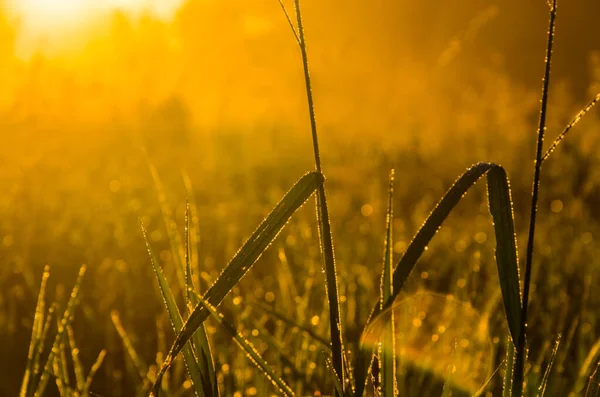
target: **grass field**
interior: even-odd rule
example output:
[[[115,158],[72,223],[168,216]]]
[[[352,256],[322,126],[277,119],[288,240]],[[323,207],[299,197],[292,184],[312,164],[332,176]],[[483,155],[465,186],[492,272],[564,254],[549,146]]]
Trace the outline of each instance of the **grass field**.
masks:
[[[392,269],[401,260],[432,210],[461,174],[477,171],[481,161],[503,165],[510,181],[522,289],[528,236],[540,93],[515,83],[495,67],[479,69],[472,87],[455,87],[449,82],[407,88],[416,100],[431,103],[403,107],[409,100],[382,99],[382,107],[396,109],[393,117],[371,123],[358,111],[331,116],[331,98],[322,100],[325,122],[319,120],[321,83],[316,69],[314,90],[321,163],[315,167],[309,116],[304,106],[301,51],[297,51],[297,96],[289,100],[302,109],[289,120],[273,114],[261,118],[263,102],[253,109],[254,123],[241,117],[219,123],[195,117],[184,95],[170,95],[132,110],[101,114],[80,110],[78,119],[69,120],[69,103],[81,109],[77,96],[65,98],[59,59],[40,59],[12,65],[20,81],[0,122],[4,142],[0,154],[0,396],[32,395],[47,380],[43,395],[78,395],[123,396],[148,395],[180,329],[196,304],[208,317],[163,378],[161,396],[220,396],[335,395],[337,386],[349,395],[361,358],[371,368],[371,350],[378,350],[378,360],[367,378],[366,395],[399,396],[470,396],[474,394],[510,396],[507,345],[514,324],[501,284],[514,282],[509,269],[499,278],[496,256],[512,260],[505,235],[498,235],[501,215],[510,218],[511,207],[488,205],[488,196],[503,195],[502,172],[494,165],[455,207],[417,261],[401,289],[392,291]],[[600,240],[600,115],[593,108],[543,164],[529,299],[524,396],[544,395],[537,388],[545,384],[545,396],[597,396],[600,374],[587,384],[600,359],[599,293]],[[335,343],[331,346],[332,269],[319,248],[327,231],[314,214],[323,214],[322,185],[326,191],[333,244],[344,355],[337,358]],[[551,142],[585,103],[570,98],[564,84],[551,82],[546,137]],[[443,94],[454,93],[456,101],[442,100],[428,90],[443,86]],[[386,308],[362,333],[372,308]],[[215,368],[206,357],[205,342],[209,343]],[[394,169],[393,195],[389,196],[390,170]],[[347,368],[339,380],[334,374],[341,366]],[[256,229],[275,207],[274,217]],[[21,86],[26,99],[16,96]],[[107,110],[112,103],[97,101]],[[216,309],[223,317],[208,314]]]

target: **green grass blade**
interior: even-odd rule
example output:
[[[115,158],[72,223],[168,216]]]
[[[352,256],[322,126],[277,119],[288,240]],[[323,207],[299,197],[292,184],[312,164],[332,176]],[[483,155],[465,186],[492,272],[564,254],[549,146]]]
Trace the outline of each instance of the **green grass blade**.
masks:
[[[586,392],[585,397],[600,397],[600,361],[599,361],[594,372],[590,377]]]
[[[36,354],[37,349],[40,344],[44,328],[45,304],[45,294],[47,283],[49,276],[49,266],[46,266],[43,273],[35,310],[31,337],[28,354],[28,359],[25,373],[23,377],[19,396],[24,397],[28,395],[28,391],[33,380],[33,373],[36,360],[36,355],[39,360],[39,355]]]
[[[34,357],[34,363],[33,376],[30,380],[30,386],[27,395],[32,395],[36,389],[34,386],[39,374],[43,369],[43,365],[40,359],[43,352],[45,348],[45,346],[53,320],[58,311],[56,303],[53,303],[50,308],[44,324],[43,326],[42,335],[37,346]]]
[[[392,277],[392,295],[385,304],[384,308],[389,307],[401,289],[416,263],[443,222],[465,194],[493,165],[488,163],[481,162],[473,166],[463,173],[438,203],[415,236],[395,268]],[[360,397],[363,395],[371,360],[371,349],[366,350],[362,348],[357,351],[357,358],[354,370],[354,378],[356,382],[356,396]],[[379,303],[373,309],[364,328],[366,330],[371,320],[375,318],[383,309]]]
[[[521,397],[523,390],[523,385],[524,381],[526,341],[528,310],[535,238],[535,232],[539,191],[543,154],[543,142],[546,129],[547,108],[548,102],[553,42],[554,44],[555,25],[557,10],[557,0],[548,1],[550,11],[548,36],[545,60],[545,69],[543,81],[542,95],[540,103],[540,114],[537,135],[537,140],[530,213],[528,238],[527,242],[523,290],[522,311],[521,317],[520,334],[518,338],[512,337],[515,341],[516,353],[513,387],[513,395]]]
[[[342,381],[345,377],[343,337],[342,326],[340,318],[340,310],[337,277],[332,236],[327,202],[324,185],[320,185],[317,190],[316,201],[318,225],[323,264],[325,272],[326,291],[328,300],[330,317],[330,333],[332,349],[332,361],[337,373],[341,376],[342,386],[347,384]],[[305,36],[300,5],[300,0],[294,1],[298,32],[296,36],[301,52],[303,70],[313,145],[316,172],[322,172],[315,112]]]
[[[157,170],[155,166],[148,160],[147,162],[154,182],[161,211],[167,232],[168,239],[170,244],[174,264],[181,293],[185,296],[186,292],[184,260],[184,245],[168,202],[165,190]]]
[[[453,209],[472,186],[485,174],[493,170],[488,176],[488,198],[490,202],[490,212],[492,216],[497,240],[496,253],[496,258],[504,305],[511,335],[519,335],[521,305],[515,235],[509,184],[504,170],[498,165],[487,163],[478,163],[466,171],[454,184],[439,202],[409,245],[393,272],[393,287],[392,294],[383,307],[379,304],[375,306],[367,324],[378,314],[392,305],[393,301],[398,294],[416,263],[439,228]],[[356,396],[362,396],[368,371],[369,358],[363,355],[370,353],[360,348],[355,368],[356,390]]]
[[[485,391],[485,390],[491,382],[492,380],[496,375],[500,369],[502,365],[504,365],[505,361],[503,360],[496,368],[488,378],[484,384],[474,393],[473,393],[471,397],[478,397],[482,395]]]
[[[217,397],[219,395],[217,378],[212,354],[205,327],[203,323],[194,334],[192,339],[202,380],[202,385],[205,395]],[[186,286],[187,290],[186,297],[186,306],[189,312],[199,303],[193,284],[190,248],[190,206],[189,201],[186,201],[185,226],[185,266]]]
[[[380,346],[381,367],[380,371],[382,392],[382,397],[395,397],[397,393],[397,388],[395,380],[396,369],[394,315],[392,311],[390,322],[387,326],[384,332],[383,340]],[[393,208],[393,196],[394,170],[392,170],[389,178],[388,207],[386,217],[386,236],[384,245],[383,266],[381,278],[380,307],[383,308],[384,304],[393,295],[392,274],[393,252],[392,247],[393,243],[392,234]]]
[[[153,269],[159,285],[163,300],[170,318],[172,327],[176,333],[180,332],[183,326],[183,320],[179,311],[176,301],[160,266],[156,256],[151,246],[145,229],[142,224],[142,230]],[[184,358],[190,379],[192,380],[194,392],[199,397],[205,397],[200,369],[193,352],[192,343],[188,343],[183,349]]]
[[[185,237],[184,248],[185,272],[185,276],[186,294],[185,292],[186,309],[191,312],[191,298],[194,294],[194,287],[192,281],[192,276],[190,260],[190,225],[189,221],[190,213],[190,208],[189,201],[186,200],[185,219],[185,228],[184,233]]]
[[[341,376],[340,381],[344,378],[345,371],[344,366],[344,353],[342,333],[342,326],[340,318],[339,293],[338,292],[337,273],[335,264],[332,237],[327,204],[324,186],[320,185],[317,191],[316,204],[317,202],[317,214],[322,255],[326,281],[326,289],[329,307],[330,319],[330,329],[332,356],[332,362],[336,372]]]
[[[56,335],[41,376],[40,381],[35,392],[34,397],[39,397],[43,396],[52,372],[52,366],[53,366],[56,354],[59,353],[60,344],[66,331],[66,327],[72,322],[75,307],[79,300],[79,293],[84,274],[85,274],[86,267],[82,266],[80,270],[76,281],[68,302],[67,307],[60,322],[59,329]]]
[[[343,397],[344,393],[343,388],[341,381],[339,380],[341,379],[339,375],[337,374],[330,356],[324,351],[322,351],[326,365],[330,372],[333,380],[336,393]]]
[[[202,298],[199,298],[201,304],[219,324],[227,330],[241,349],[245,352],[247,356],[257,368],[261,370],[262,374],[285,396],[292,397],[294,394],[290,387],[276,374],[266,361],[262,358],[260,354],[250,341],[249,341],[238,332],[233,325],[226,321],[222,315],[216,311],[216,308],[208,302]]]
[[[549,157],[554,151],[557,147],[564,139],[568,133],[583,117],[586,114],[600,101],[600,93],[598,93],[583,109],[578,112],[565,128],[561,134],[555,139],[542,158],[542,161],[546,161]]]
[[[512,387],[514,375],[515,346],[512,337],[508,336],[507,339],[507,354],[505,362],[505,372],[503,380],[503,388],[502,397],[512,397]]]
[[[67,329],[67,333],[73,366],[75,377],[76,386],[79,391],[83,390],[84,385],[85,381],[84,369],[79,357],[79,350],[77,347],[75,339],[73,330],[70,325]]]
[[[204,300],[216,307],[250,269],[255,262],[278,234],[293,214],[324,181],[322,174],[315,172],[311,172],[302,177],[282,199],[237,253],[205,295]],[[161,378],[172,363],[174,358],[208,316],[209,313],[203,305],[197,305],[178,334],[158,374],[153,393],[158,396]]]
[[[521,335],[522,311],[516,237],[514,227],[513,210],[509,182],[505,170],[501,167],[497,166],[490,169],[487,176],[488,184],[488,191],[489,209],[493,218],[496,240],[496,261],[503,300],[510,333],[516,346],[519,346],[518,339]]]
[[[140,357],[134,347],[127,333],[120,320],[119,315],[117,311],[111,311],[111,319],[119,336],[132,363],[141,379],[146,379],[148,371],[148,366]]]
[[[94,378],[96,374],[100,368],[107,353],[107,351],[103,349],[100,352],[96,360],[92,366],[83,386],[82,391],[82,396],[86,396],[90,394],[90,389]]]
[[[550,360],[547,366],[542,379],[538,388],[537,397],[544,397],[546,390],[549,378],[554,362],[560,343],[561,335],[559,334],[555,342],[554,348],[551,353]]]
[[[578,378],[575,384],[574,389],[574,394],[579,395],[583,392],[590,368],[597,359],[598,355],[600,352],[600,339],[598,339],[591,348],[588,353],[579,371]]]

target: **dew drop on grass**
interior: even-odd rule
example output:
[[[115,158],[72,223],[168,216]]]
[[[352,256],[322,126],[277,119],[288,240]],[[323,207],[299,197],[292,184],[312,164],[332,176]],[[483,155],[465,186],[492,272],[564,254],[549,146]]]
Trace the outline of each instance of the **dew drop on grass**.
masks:
[[[393,317],[394,325],[396,355],[401,366],[409,365],[416,370],[432,374],[442,382],[447,380],[456,387],[472,394],[485,384],[491,374],[493,362],[493,348],[490,338],[487,320],[474,309],[469,303],[460,301],[450,295],[439,294],[426,291],[421,291],[407,297],[399,297],[391,307],[377,316],[363,334],[362,341],[365,347],[374,348],[381,343],[385,331],[391,329],[390,324]]]

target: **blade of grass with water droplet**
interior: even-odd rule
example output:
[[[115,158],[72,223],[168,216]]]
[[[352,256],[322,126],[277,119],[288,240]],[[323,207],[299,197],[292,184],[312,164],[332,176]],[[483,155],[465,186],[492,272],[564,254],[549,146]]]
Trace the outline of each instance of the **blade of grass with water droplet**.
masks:
[[[252,362],[273,385],[276,386],[281,393],[286,396],[293,397],[294,393],[284,380],[279,377],[262,357],[252,343],[248,340],[240,333],[236,329],[233,325],[226,321],[222,315],[216,311],[216,308],[207,301],[202,298],[199,298],[200,303],[221,326],[230,334],[241,349],[245,352],[247,356]]]
[[[24,397],[28,395],[28,391],[31,390],[34,380],[34,370],[35,364],[39,359],[38,350],[40,346],[44,328],[45,306],[45,294],[47,283],[49,276],[49,267],[46,266],[43,273],[35,310],[31,337],[28,354],[28,358],[25,373],[22,379],[22,383],[19,396]]]
[[[205,326],[203,323],[192,336],[192,346],[194,347],[202,381],[202,386],[206,395],[211,396],[218,397],[219,393],[216,373],[212,353],[206,332]],[[189,201],[186,201],[185,226],[185,266],[186,286],[187,290],[186,297],[186,307],[189,315],[191,311],[198,303],[198,299],[193,285],[190,249],[190,208]]]
[[[331,229],[325,187],[321,185],[317,188],[316,201],[316,211],[324,272],[325,276],[327,300],[329,305],[331,345],[333,365],[340,377],[340,381],[346,378],[345,359],[342,326],[340,315],[340,310],[337,275]],[[292,23],[290,24],[300,48],[311,130],[316,172],[322,172],[314,103],[306,43],[304,32],[300,0],[294,0],[297,25],[297,35]],[[290,18],[283,6],[286,17]],[[345,391],[346,382],[342,382]],[[341,397],[337,391],[336,396]]]
[[[148,166],[150,170],[154,183],[161,211],[167,232],[168,239],[171,247],[173,261],[174,263],[177,276],[177,280],[182,293],[185,297],[186,292],[184,258],[184,245],[181,237],[177,229],[177,226],[167,199],[166,193],[156,167],[147,159]]]
[[[518,339],[521,334],[522,318],[521,320],[522,310],[516,236],[514,228],[514,220],[511,195],[509,182],[505,170],[501,167],[495,166],[487,173],[489,209],[493,219],[496,241],[496,249],[495,254],[503,301],[508,324],[515,346],[519,346]]]
[[[507,338],[507,353],[505,363],[505,372],[503,380],[503,386],[502,397],[512,397],[512,386],[514,375],[515,346],[512,339],[509,335]]]
[[[103,349],[100,352],[96,360],[92,366],[83,386],[82,391],[82,396],[86,396],[90,394],[90,389],[94,378],[96,374],[100,368],[107,353],[107,351]]]
[[[549,378],[559,346],[560,345],[561,335],[559,334],[557,338],[553,349],[551,353],[550,360],[547,366],[542,379],[538,388],[537,397],[544,397],[546,390]]]
[[[83,366],[80,360],[79,355],[79,350],[77,347],[72,327],[68,325],[67,329],[67,333],[73,366],[75,377],[76,386],[79,391],[83,390],[85,382],[85,378]]]
[[[173,328],[175,333],[179,333],[183,326],[183,320],[176,303],[175,299],[149,241],[145,228],[141,225],[142,230],[153,269],[158,282],[164,303],[166,308]],[[193,389],[197,397],[204,397],[204,383],[200,371],[199,365],[194,355],[192,343],[190,341],[183,349],[183,353],[188,373],[193,384]]]
[[[83,265],[80,269],[78,276],[71,294],[68,301],[66,309],[60,322],[59,329],[56,335],[45,365],[38,385],[34,394],[35,397],[41,397],[44,393],[51,375],[55,357],[59,351],[61,342],[67,327],[72,322],[75,308],[79,300],[79,293],[86,267]]]
[[[401,259],[395,267],[392,277],[392,295],[385,304],[384,308],[390,307],[419,258],[443,222],[465,194],[493,165],[481,162],[475,165],[463,173],[438,203],[419,230],[407,248]],[[354,369],[354,378],[356,382],[356,396],[360,397],[363,395],[371,362],[371,349],[360,348],[357,352],[357,358]],[[376,318],[383,309],[378,302],[373,309],[363,330],[366,330],[371,320]]]
[[[395,397],[397,393],[397,388],[395,379],[396,369],[395,346],[394,313],[392,312],[389,324],[384,332],[383,340],[380,346],[381,379],[382,397]],[[380,307],[383,308],[384,304],[393,295],[392,274],[393,253],[392,246],[393,242],[392,235],[393,211],[393,196],[394,170],[391,170],[389,179],[388,200],[388,207],[386,215],[386,237],[384,243],[384,250],[382,271],[381,278]]]
[[[600,397],[600,361],[599,361],[593,374],[590,376],[588,385],[586,391],[585,397]]]
[[[578,378],[574,386],[573,390],[575,395],[581,395],[585,386],[590,368],[593,364],[597,358],[597,357],[600,352],[600,339],[598,339],[591,348],[582,365],[579,371]]]
[[[492,379],[493,379],[500,369],[502,365],[504,365],[505,361],[503,360],[496,368],[488,378],[484,384],[474,393],[473,393],[471,397],[478,397],[482,395],[490,383]]]
[[[319,172],[311,172],[302,177],[283,198],[236,254],[215,282],[202,298],[215,307],[219,305],[224,298],[247,272],[279,233],[292,216],[305,202],[324,181],[324,177]],[[166,370],[170,367],[174,358],[208,316],[208,312],[203,305],[197,305],[178,334],[157,376],[157,380],[153,389],[153,394],[158,397],[160,381]]]
[[[374,308],[365,327],[382,311],[390,307],[407,279],[419,258],[441,225],[453,209],[467,192],[484,174],[488,173],[488,197],[496,235],[496,258],[505,311],[512,336],[519,335],[521,305],[518,267],[510,188],[506,174],[502,167],[488,163],[478,163],[464,172],[440,201],[428,217],[409,245],[393,272],[393,289],[392,294],[382,309],[378,303]],[[364,390],[370,360],[368,356],[369,352],[364,349],[359,349],[355,369],[356,389],[356,395],[361,397]]]
[[[134,347],[127,333],[120,320],[119,315],[117,311],[111,311],[111,319],[119,336],[132,363],[141,379],[146,379],[148,372],[148,366],[140,357]]]
[[[341,396],[345,395],[344,394],[343,388],[342,384],[340,380],[341,379],[339,375],[337,374],[330,356],[324,351],[322,351],[326,365],[330,372],[333,380],[336,393],[337,393]]]

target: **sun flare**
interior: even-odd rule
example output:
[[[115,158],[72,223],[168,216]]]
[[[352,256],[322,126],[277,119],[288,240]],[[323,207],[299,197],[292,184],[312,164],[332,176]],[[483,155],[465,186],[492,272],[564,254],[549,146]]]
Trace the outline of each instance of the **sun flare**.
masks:
[[[150,11],[164,17],[170,14],[181,4],[182,0],[103,0],[99,1],[89,0],[8,0],[9,7],[15,14],[19,16],[28,27],[39,32],[48,33],[53,30],[65,28],[69,29],[75,26],[83,25],[96,14],[116,9],[120,9],[129,12]]]

